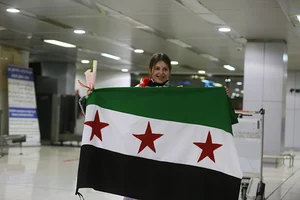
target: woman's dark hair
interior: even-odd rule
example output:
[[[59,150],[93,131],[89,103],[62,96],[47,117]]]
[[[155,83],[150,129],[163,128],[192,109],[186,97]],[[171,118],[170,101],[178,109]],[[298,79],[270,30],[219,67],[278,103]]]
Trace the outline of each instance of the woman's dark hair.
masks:
[[[152,69],[157,63],[161,61],[165,62],[165,63],[168,67],[171,72],[171,61],[169,57],[165,54],[161,53],[157,53],[155,54],[151,57],[149,65],[149,69],[152,70]]]

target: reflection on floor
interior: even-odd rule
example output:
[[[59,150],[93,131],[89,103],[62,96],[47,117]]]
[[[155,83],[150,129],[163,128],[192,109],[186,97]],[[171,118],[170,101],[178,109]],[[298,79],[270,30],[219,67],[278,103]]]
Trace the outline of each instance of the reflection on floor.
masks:
[[[59,200],[78,200],[79,198],[74,193],[76,183],[78,160],[80,148],[76,147],[57,147],[44,146],[40,147],[31,147],[23,148],[23,155],[20,157],[18,148],[9,148],[9,155],[0,158],[0,200]],[[288,163],[277,168],[273,165],[264,165],[264,180],[266,184],[266,198],[269,200],[300,200],[300,152],[296,152],[295,162],[294,167],[288,167]],[[124,198],[118,196],[94,191],[90,189],[82,189],[85,199],[90,200],[96,199],[107,200],[120,200]]]

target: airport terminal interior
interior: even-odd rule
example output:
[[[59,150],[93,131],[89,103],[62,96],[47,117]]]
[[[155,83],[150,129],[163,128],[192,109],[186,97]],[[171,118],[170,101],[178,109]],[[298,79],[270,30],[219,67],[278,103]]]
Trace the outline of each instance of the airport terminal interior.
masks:
[[[230,108],[239,122],[230,124],[232,148],[236,153],[236,160],[225,162],[219,166],[224,177],[231,163],[237,163],[241,172],[240,183],[236,193],[237,200],[300,200],[300,0],[0,0],[0,200],[75,200],[83,198],[87,200],[105,200],[142,199],[151,200],[147,189],[128,188],[123,190],[112,179],[107,189],[93,189],[92,185],[102,184],[101,180],[87,180],[89,187],[82,187],[78,195],[77,188],[83,179],[78,170],[83,156],[84,138],[88,138],[92,145],[105,144],[100,132],[83,138],[92,122],[85,119],[90,109],[85,108],[90,96],[100,95],[101,89],[117,88],[122,92],[125,87],[139,92],[148,76],[155,86],[162,86],[160,80],[177,89],[198,88],[202,91],[224,89],[229,100]],[[219,146],[203,157],[205,144],[217,145],[209,133],[205,142],[197,145],[203,150],[197,164],[175,163],[186,158],[173,158],[177,161],[165,161],[177,166],[188,165],[194,170],[199,168],[213,171],[218,168],[210,168],[219,158]],[[199,194],[199,199],[191,192],[179,200],[191,200],[195,199],[216,200],[216,198]],[[159,138],[144,147],[146,151],[158,153]],[[104,130],[108,124],[102,123],[103,115],[96,110],[97,126]],[[208,189],[211,194],[218,193],[219,179],[213,179],[210,186],[217,185]],[[151,67],[153,55],[167,55],[170,60],[159,60]],[[188,107],[190,103],[189,96],[182,97],[178,107]],[[197,114],[217,119],[220,112],[203,114],[200,109]],[[99,107],[99,112],[109,108],[110,102],[104,101],[104,108]],[[231,200],[226,191],[222,190],[224,197],[217,200]],[[149,122],[145,134],[153,134]],[[147,160],[142,153],[133,159]],[[169,96],[170,106],[178,101]],[[122,176],[117,181],[131,182]],[[93,88],[98,89],[99,93],[89,93]],[[127,198],[123,194],[131,194],[136,198]],[[166,67],[161,71],[162,67],[156,67],[162,62]],[[230,176],[234,176],[237,171],[232,168]],[[176,200],[167,196],[159,199]],[[165,159],[158,156],[149,159]],[[159,106],[160,100],[152,104]],[[154,161],[163,164],[165,160]],[[178,184],[186,185],[178,180]]]

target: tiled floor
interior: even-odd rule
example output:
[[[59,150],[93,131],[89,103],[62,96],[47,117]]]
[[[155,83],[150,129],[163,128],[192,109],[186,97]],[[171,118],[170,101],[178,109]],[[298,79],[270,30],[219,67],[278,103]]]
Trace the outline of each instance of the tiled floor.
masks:
[[[0,200],[77,200],[80,198],[74,194],[77,174],[78,158],[80,149],[77,147],[56,147],[45,146],[41,147],[31,147],[23,148],[23,155],[20,157],[18,148],[13,148],[9,149],[9,155],[4,157],[0,158]],[[300,200],[300,151],[295,158],[295,163],[294,167],[283,166],[276,168],[270,165],[264,167],[264,178],[266,185],[266,198],[269,200]],[[103,200],[121,200],[122,197],[114,195],[106,194],[87,189],[81,190],[86,200],[100,199]]]

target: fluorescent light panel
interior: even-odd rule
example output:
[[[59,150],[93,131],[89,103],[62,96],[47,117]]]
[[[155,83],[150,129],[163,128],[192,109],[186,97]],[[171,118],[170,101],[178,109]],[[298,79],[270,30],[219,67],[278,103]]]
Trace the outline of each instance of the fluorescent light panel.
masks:
[[[179,64],[178,61],[171,61],[171,65],[178,65]]]
[[[74,33],[77,34],[84,34],[87,33],[83,30],[74,30]]]
[[[137,53],[144,53],[144,50],[140,49],[135,49],[134,52]]]
[[[128,72],[130,70],[127,69],[123,69],[120,71],[124,72]]]
[[[88,60],[81,60],[81,63],[85,64],[89,64],[91,62]]]
[[[100,55],[104,57],[109,58],[115,60],[120,60],[120,57],[109,54],[105,53],[101,53]]]
[[[51,40],[47,39],[43,41],[46,43],[47,43],[63,47],[68,48],[76,48],[76,46],[72,44],[67,43],[56,40]]]
[[[229,65],[224,65],[224,68],[231,71],[235,71],[235,68]]]
[[[5,11],[12,13],[19,13],[21,11],[19,9],[13,8],[9,8]]]
[[[222,84],[218,83],[214,83],[214,86],[217,87],[222,87]]]
[[[198,73],[200,74],[204,74],[207,73],[203,70],[199,70]]]
[[[230,28],[224,27],[223,28],[219,28],[219,31],[222,32],[230,32],[232,30]]]

